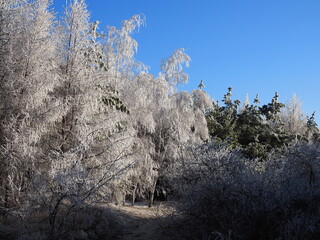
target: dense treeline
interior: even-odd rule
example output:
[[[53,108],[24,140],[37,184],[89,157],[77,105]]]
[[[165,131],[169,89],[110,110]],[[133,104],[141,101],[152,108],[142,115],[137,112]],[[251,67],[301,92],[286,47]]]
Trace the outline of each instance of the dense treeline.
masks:
[[[250,158],[261,158],[265,159],[271,151],[287,146],[294,140],[309,142],[318,142],[320,138],[319,130],[314,119],[314,113],[309,117],[304,116],[302,112],[301,105],[295,94],[293,96],[290,102],[286,105],[278,101],[279,96],[277,91],[269,104],[259,106],[258,94],[254,100],[254,104],[250,104],[247,97],[241,107],[239,100],[232,101],[232,88],[229,88],[227,93],[222,100],[224,106],[220,106],[214,103],[214,108],[206,114],[209,132],[212,138],[221,141],[225,141],[234,147],[240,147],[245,155]]]
[[[99,22],[92,23],[84,0],[72,0],[60,19],[51,10],[51,0],[0,0],[0,98],[0,177],[1,181],[0,190],[1,237],[9,239],[77,239],[82,234],[91,239],[114,238],[121,227],[121,221],[107,209],[102,207],[100,203],[114,201],[119,205],[130,198],[133,205],[136,198],[145,199],[152,204],[155,196],[171,197],[181,203],[178,208],[178,219],[187,226],[192,222],[197,222],[198,229],[191,234],[185,227],[180,235],[196,239],[203,238],[267,239],[280,237],[285,239],[318,237],[319,210],[315,203],[319,196],[319,130],[314,120],[314,115],[307,117],[303,115],[299,102],[295,96],[287,105],[278,102],[277,92],[271,103],[260,106],[257,97],[252,105],[246,100],[242,106],[239,100],[231,101],[231,87],[224,97],[222,106],[211,100],[204,90],[198,89],[191,92],[178,92],[176,86],[188,82],[188,75],[182,70],[191,60],[183,49],[178,49],[161,62],[161,71],[157,77],[149,74],[145,65],[134,58],[138,45],[131,35],[145,23],[144,15],[136,15],[122,22],[121,28],[108,27],[106,31],[99,31]],[[246,224],[257,224],[255,229],[248,231]],[[277,226],[264,224],[270,220]]]

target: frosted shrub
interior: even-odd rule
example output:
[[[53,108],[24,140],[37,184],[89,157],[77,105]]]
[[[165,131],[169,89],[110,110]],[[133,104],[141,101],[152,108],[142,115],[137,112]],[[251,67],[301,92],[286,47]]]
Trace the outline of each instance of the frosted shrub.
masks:
[[[190,239],[207,238],[218,235],[226,238],[231,236],[231,239],[319,239],[319,233],[317,225],[319,218],[318,216],[320,209],[317,203],[320,199],[319,182],[320,174],[319,161],[320,153],[318,145],[306,144],[296,144],[280,155],[275,155],[266,162],[261,162],[246,159],[236,150],[231,150],[224,146],[211,143],[202,146],[187,148],[173,174],[172,178],[180,197],[179,213],[183,220],[181,222],[185,227],[181,234],[185,236],[191,235]]]
[[[274,169],[278,170],[274,172],[274,178],[281,183],[283,190],[289,198],[295,198],[299,197],[304,198],[302,197],[306,195],[311,196],[319,195],[320,193],[319,189],[320,185],[320,151],[319,144],[309,144],[297,143],[292,147],[288,149],[285,153],[279,156],[275,156],[267,165],[269,171]]]

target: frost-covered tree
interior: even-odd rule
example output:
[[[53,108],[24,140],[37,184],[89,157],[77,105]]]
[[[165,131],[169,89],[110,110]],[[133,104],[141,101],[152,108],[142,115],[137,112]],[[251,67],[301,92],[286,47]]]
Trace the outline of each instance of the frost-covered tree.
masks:
[[[183,71],[183,65],[187,66],[188,67],[191,60],[191,58],[185,53],[185,49],[181,48],[175,50],[171,56],[166,59],[163,59],[161,63],[161,68],[162,72],[159,74],[159,78],[165,79],[168,83],[169,87],[169,93],[172,94],[176,92],[176,86],[188,82],[188,78],[189,78],[188,74]]]
[[[158,123],[157,117],[159,112],[163,112],[168,106],[168,89],[166,81],[158,80],[151,75],[144,72],[141,72],[132,79],[122,79],[123,83],[122,96],[130,111],[129,119],[136,132],[135,138],[138,161],[135,161],[133,168],[128,173],[128,177],[124,183],[127,187],[126,192],[134,198],[137,194],[143,197],[149,197],[149,193],[155,186],[157,179],[159,166],[156,160],[156,155],[155,136]]]
[[[2,81],[1,88],[1,115],[2,159],[2,163],[6,165],[4,173],[5,195],[4,203],[9,206],[8,202],[13,205],[20,201],[20,194],[26,191],[34,164],[41,156],[39,145],[42,134],[47,131],[48,122],[50,121],[46,113],[54,109],[49,103],[51,98],[48,94],[53,88],[57,78],[54,72],[55,66],[55,47],[54,42],[51,36],[53,21],[53,15],[48,9],[50,5],[50,1],[44,0],[36,1],[9,1],[5,3],[1,2],[2,6],[1,10],[3,27],[2,27],[4,43],[1,48],[3,55],[3,61],[0,62],[1,68]]]
[[[293,94],[291,99],[286,105],[281,113],[281,119],[284,125],[285,131],[293,135],[300,136],[300,137],[304,136],[307,129],[307,118],[304,114],[302,110],[302,106],[301,101],[297,98],[296,94]]]
[[[110,26],[108,31],[107,38],[107,42],[105,45],[104,50],[106,55],[107,67],[108,71],[113,77],[115,83],[119,83],[120,79],[123,77],[128,79],[133,77],[134,73],[138,73],[142,70],[144,70],[147,68],[141,63],[136,62],[134,56],[136,54],[138,47],[138,43],[131,35],[141,27],[145,24],[145,18],[143,14],[138,14],[133,16],[129,19],[122,22],[122,27],[119,29],[113,26]]]
[[[240,112],[240,113],[244,111],[245,111],[245,109],[251,105],[250,102],[248,94],[246,94],[246,96],[244,100],[242,105],[239,110]]]
[[[157,166],[157,170],[158,174],[155,179],[154,187],[151,191],[151,197],[153,197],[157,181],[160,188],[164,186],[161,186],[166,180],[168,169],[175,165],[176,160],[178,159],[184,145],[199,143],[208,140],[208,132],[204,113],[193,101],[193,96],[186,92],[180,92],[169,96],[167,105],[155,112],[156,127],[155,131],[152,135],[152,139],[154,144],[155,150],[153,155],[153,159]]]
[[[138,44],[130,35],[144,23],[144,19],[142,15],[135,15],[131,19],[123,21],[122,29],[117,29],[114,27],[109,27],[108,37],[104,49],[108,67],[108,77],[119,91],[121,97],[130,110],[130,121],[137,134],[135,139],[140,161],[134,163],[134,167],[130,170],[128,179],[124,180],[120,185],[127,186],[127,193],[134,196],[136,191],[142,194],[150,191],[149,196],[153,197],[158,177],[163,175],[163,170],[168,163],[172,163],[175,157],[180,137],[185,142],[197,139],[206,139],[207,137],[205,120],[203,116],[202,109],[207,108],[210,104],[206,95],[201,92],[195,92],[194,97],[198,103],[197,107],[193,105],[193,100],[191,95],[186,93],[192,105],[183,106],[185,103],[176,98],[181,95],[171,96],[176,85],[187,81],[187,76],[183,71],[182,66],[185,62],[187,66],[191,58],[185,54],[183,49],[176,50],[172,56],[162,63],[162,71],[157,78],[145,72],[145,68],[142,64],[135,61],[134,56],[137,50]],[[180,116],[184,110],[184,117]],[[198,120],[195,123],[195,114]],[[182,124],[187,121],[186,126]]]
[[[142,143],[140,146],[141,161],[136,163],[130,174],[129,189],[137,190],[141,193],[150,191],[149,195],[152,203],[156,186],[165,178],[166,170],[168,166],[174,164],[175,160],[178,156],[179,148],[184,144],[208,140],[208,135],[204,113],[208,109],[212,108],[212,104],[209,98],[203,90],[196,90],[191,94],[184,92],[174,94],[170,93],[168,81],[161,77],[156,79],[155,77],[142,71],[132,79],[123,80],[123,98],[130,109],[130,119],[137,133],[137,140]],[[143,176],[140,172],[144,172]]]
[[[207,112],[213,109],[213,103],[209,95],[204,91],[200,89],[196,89],[198,90],[193,90],[192,93],[193,101],[196,108],[198,108],[204,112]]]
[[[43,211],[48,213],[50,227],[53,232],[57,231],[59,225],[64,225],[68,216],[91,204],[96,201],[109,195],[111,187],[126,177],[127,171],[133,164],[135,157],[134,143],[133,139],[134,131],[130,126],[127,119],[129,111],[121,100],[117,91],[110,83],[109,75],[102,64],[100,44],[95,30],[96,26],[89,23],[89,14],[84,0],[74,0],[67,7],[63,18],[55,32],[59,48],[58,57],[58,82],[50,94],[53,103],[56,107],[53,117],[55,119],[48,132],[41,138],[44,163],[33,172],[31,195],[29,203],[31,209]],[[59,214],[61,209],[65,209],[65,214]]]

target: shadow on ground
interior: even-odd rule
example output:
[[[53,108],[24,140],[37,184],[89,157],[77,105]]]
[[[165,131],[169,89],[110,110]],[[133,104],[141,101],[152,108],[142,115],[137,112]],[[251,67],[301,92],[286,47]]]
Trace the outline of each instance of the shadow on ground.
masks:
[[[22,239],[27,240],[35,239],[40,240],[44,239],[85,240],[139,240],[166,240],[177,239],[176,236],[172,237],[167,227],[170,223],[168,216],[170,216],[174,210],[174,204],[171,202],[157,202],[150,209],[147,202],[138,202],[135,206],[131,206],[130,203],[126,203],[125,206],[117,206],[113,203],[103,204],[94,207],[92,206],[82,210],[73,215],[65,216],[62,212],[58,220],[64,221],[63,227],[54,234],[50,233],[48,226],[47,216],[42,213],[36,213],[28,219],[23,220],[19,217],[14,215],[10,216],[5,219],[0,220],[0,239],[7,240]]]

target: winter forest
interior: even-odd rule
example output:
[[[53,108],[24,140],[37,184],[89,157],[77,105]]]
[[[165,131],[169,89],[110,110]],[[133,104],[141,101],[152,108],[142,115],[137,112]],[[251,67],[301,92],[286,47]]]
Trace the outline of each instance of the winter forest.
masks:
[[[227,89],[220,101],[213,100],[204,90],[202,84],[192,92],[178,91],[178,85],[188,83],[188,76],[184,71],[191,59],[183,48],[179,48],[161,61],[161,72],[156,76],[149,74],[145,64],[134,59],[139,43],[132,37],[145,23],[144,15],[135,15],[123,21],[120,28],[100,26],[98,21],[91,23],[85,0],[72,0],[58,18],[52,9],[50,0],[0,0],[0,98],[0,239],[219,239],[320,239],[320,133],[313,115],[305,116],[300,101],[295,94],[289,102],[281,104],[277,91],[269,103],[260,103],[258,94],[251,104],[248,99],[241,101],[232,98],[232,88]],[[132,219],[121,209],[133,209],[135,205],[154,214],[143,223],[156,229],[149,235],[141,230],[140,236],[132,235]]]

